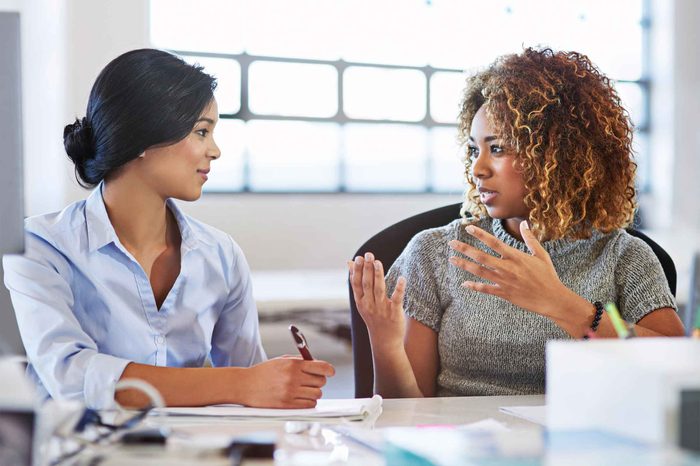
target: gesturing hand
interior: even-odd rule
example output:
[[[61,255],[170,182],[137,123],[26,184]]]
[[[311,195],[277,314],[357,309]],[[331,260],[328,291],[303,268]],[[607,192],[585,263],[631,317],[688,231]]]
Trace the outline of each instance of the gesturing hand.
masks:
[[[572,292],[561,283],[549,255],[532,233],[525,220],[520,225],[520,232],[531,254],[525,253],[507,245],[492,235],[475,226],[468,226],[466,231],[496,252],[500,257],[493,256],[479,249],[462,242],[454,240],[449,243],[450,247],[468,257],[473,261],[454,256],[449,258],[450,263],[486,280],[493,284],[470,281],[465,281],[462,285],[478,292],[494,295],[507,300],[515,305],[536,313],[555,318],[561,310],[559,303],[563,297],[568,297]]]
[[[360,314],[367,326],[372,345],[374,350],[389,351],[403,347],[403,340],[405,329],[405,320],[403,308],[403,302],[405,290],[405,279],[400,277],[391,298],[387,298],[383,265],[371,253],[367,253],[364,258],[360,256],[356,257],[354,261],[349,261],[348,266],[350,274],[350,281],[353,292],[354,299]]]

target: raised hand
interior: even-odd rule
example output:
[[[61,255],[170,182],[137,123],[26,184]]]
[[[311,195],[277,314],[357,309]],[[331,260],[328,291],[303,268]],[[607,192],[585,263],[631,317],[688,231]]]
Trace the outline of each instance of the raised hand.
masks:
[[[387,298],[383,266],[381,262],[375,259],[372,253],[367,253],[365,257],[357,256],[354,261],[348,262],[351,284],[356,305],[367,327],[374,351],[391,351],[403,348],[403,341],[405,330],[405,319],[403,305],[405,290],[405,279],[400,276],[392,296]]]
[[[496,252],[501,257],[496,257],[465,243],[455,240],[449,242],[451,248],[467,256],[470,260],[454,256],[449,258],[450,263],[492,283],[465,281],[462,285],[479,292],[498,296],[518,306],[533,312],[552,317],[559,317],[562,311],[561,303],[566,299],[570,299],[572,292],[562,284],[552,263],[550,256],[535,237],[524,220],[520,225],[521,234],[531,254],[525,253],[509,246],[478,227],[471,225],[466,228],[467,232]]]

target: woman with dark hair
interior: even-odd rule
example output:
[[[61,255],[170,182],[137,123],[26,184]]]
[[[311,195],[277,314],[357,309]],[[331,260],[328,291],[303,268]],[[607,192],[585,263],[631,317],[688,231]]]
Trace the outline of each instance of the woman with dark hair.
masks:
[[[183,214],[172,199],[191,201],[199,199],[212,162],[221,156],[212,134],[219,118],[212,77],[167,52],[142,48],[117,57],[102,70],[92,89],[85,117],[64,128],[64,144],[82,186],[95,188],[88,199],[70,205],[60,212],[29,218],[26,222],[26,255],[5,258],[5,283],[10,291],[29,362],[28,371],[44,397],[82,400],[89,408],[112,408],[116,399],[121,405],[143,406],[148,400],[135,390],[114,391],[119,379],[139,378],[155,386],[169,406],[233,403],[264,407],[314,407],[322,387],[335,370],[326,362],[287,357],[267,360],[260,341],[256,308],[252,295],[249,269],[242,251],[230,236]]]
[[[650,246],[622,230],[631,223],[636,206],[631,123],[611,82],[582,53],[527,49],[521,54],[503,56],[485,70],[468,78],[459,121],[459,133],[466,148],[465,172],[468,188],[460,220],[416,234],[384,278],[382,265],[371,253],[348,264],[357,307],[367,325],[373,352],[376,392],[389,397],[532,394],[545,392],[545,343],[552,339],[579,339],[592,333],[601,337],[617,336],[600,303],[616,302],[624,319],[633,324],[637,336],[681,336],[685,332],[662,269]]]

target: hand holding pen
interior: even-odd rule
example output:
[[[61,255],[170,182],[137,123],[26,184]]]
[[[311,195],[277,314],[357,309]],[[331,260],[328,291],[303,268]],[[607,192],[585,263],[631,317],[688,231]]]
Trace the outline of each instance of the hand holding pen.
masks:
[[[318,399],[322,397],[322,388],[326,383],[326,379],[334,375],[335,371],[332,365],[327,362],[313,359],[310,352],[305,338],[296,326],[290,325],[290,329],[303,360],[297,357],[283,356],[271,359],[251,367],[249,371],[253,373],[247,392],[248,398],[243,404],[258,407],[281,408],[311,408],[315,406]]]

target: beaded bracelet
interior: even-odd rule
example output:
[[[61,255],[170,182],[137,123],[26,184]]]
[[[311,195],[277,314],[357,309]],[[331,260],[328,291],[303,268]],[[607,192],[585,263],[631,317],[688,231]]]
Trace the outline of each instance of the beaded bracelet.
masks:
[[[600,301],[596,301],[593,303],[595,307],[595,312],[593,320],[590,329],[591,332],[595,332],[601,320],[604,309],[603,305]],[[582,339],[589,339],[589,335],[585,335]]]

